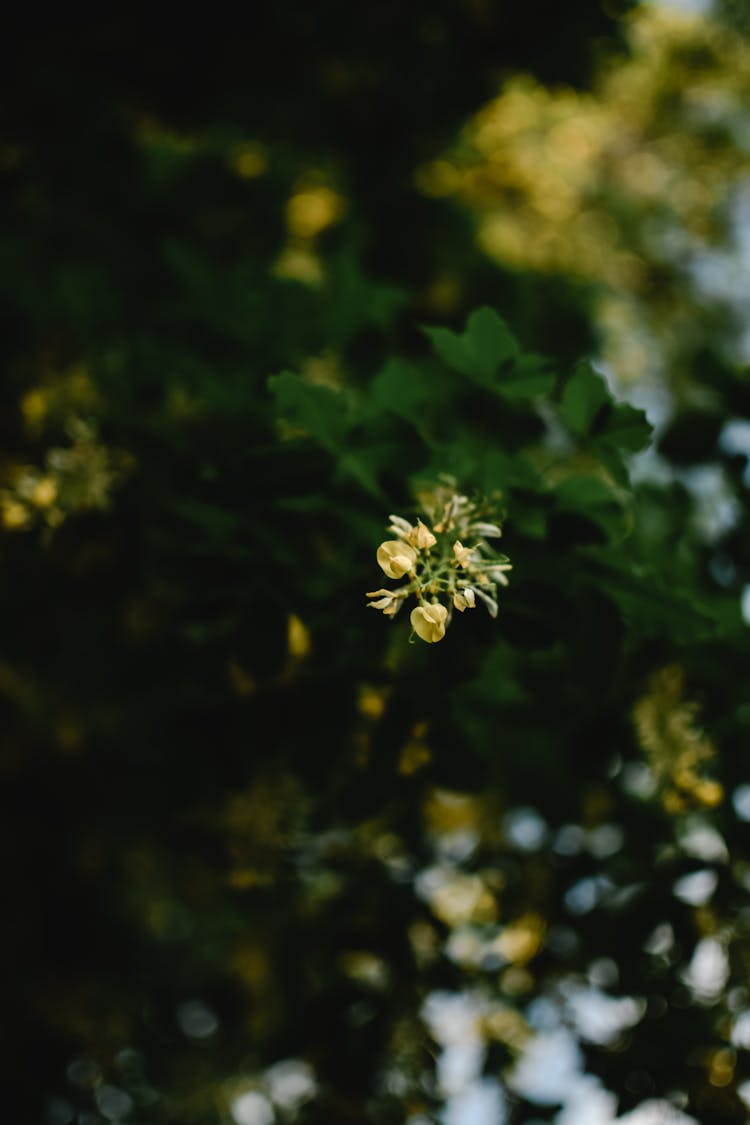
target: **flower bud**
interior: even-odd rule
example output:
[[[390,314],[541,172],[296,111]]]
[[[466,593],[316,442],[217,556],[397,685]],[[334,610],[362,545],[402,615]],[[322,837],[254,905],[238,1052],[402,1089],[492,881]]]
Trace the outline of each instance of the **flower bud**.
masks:
[[[410,536],[415,530],[411,524],[401,516],[390,514],[389,519],[390,523],[388,529],[391,532],[399,539],[410,541]]]
[[[476,534],[485,538],[500,538],[502,535],[502,530],[498,525],[488,522],[480,521],[473,524],[470,530]]]
[[[414,569],[417,559],[416,551],[410,545],[399,540],[390,540],[382,543],[378,548],[376,557],[379,565],[388,577],[398,579]]]
[[[439,603],[421,605],[412,610],[410,617],[411,624],[414,630],[421,639],[428,643],[434,643],[442,639],[445,635],[445,624],[447,616],[447,609]]]
[[[430,548],[435,545],[437,541],[435,536],[421,520],[418,519],[416,528],[412,528],[408,536],[409,543],[421,550],[425,550]]]
[[[459,566],[463,568],[468,568],[472,561],[473,553],[471,549],[463,546],[459,539],[455,541],[453,549],[454,556]]]
[[[403,594],[401,590],[390,591],[385,589],[381,589],[366,593],[367,598],[376,599],[368,603],[368,608],[374,608],[381,611],[387,616],[395,616],[403,603]]]
[[[474,608],[476,604],[474,589],[470,586],[468,586],[456,592],[453,597],[453,602],[454,606],[459,612],[463,612],[468,608]]]

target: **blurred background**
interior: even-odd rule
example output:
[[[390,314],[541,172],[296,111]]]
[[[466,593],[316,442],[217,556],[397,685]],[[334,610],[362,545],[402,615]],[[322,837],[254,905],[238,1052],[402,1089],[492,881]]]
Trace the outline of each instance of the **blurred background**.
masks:
[[[750,15],[745,0],[573,1],[560,6],[480,0],[352,5],[282,0],[245,20],[219,11],[93,19],[16,13],[8,23],[0,136],[2,329],[0,548],[4,1005],[0,1049],[10,1072],[0,1116],[16,1125],[271,1125],[275,1122],[479,1125],[641,1125],[740,1122],[750,1119],[750,811],[748,666],[750,425]],[[441,646],[408,646],[408,630],[363,611],[389,512],[413,515],[412,480],[425,470],[461,471],[468,486],[501,486],[515,571],[498,623],[459,621]],[[443,388],[420,326],[458,328],[478,305],[497,309],[525,352],[546,355],[561,374],[587,356],[616,399],[646,411],[654,438],[620,470],[601,443],[570,451],[546,407],[486,409],[474,391],[440,414]],[[554,495],[531,471],[542,451],[559,459]]]

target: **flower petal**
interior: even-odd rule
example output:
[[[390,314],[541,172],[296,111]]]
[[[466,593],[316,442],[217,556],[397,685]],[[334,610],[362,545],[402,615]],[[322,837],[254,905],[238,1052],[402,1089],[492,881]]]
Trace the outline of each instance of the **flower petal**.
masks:
[[[390,540],[382,543],[377,550],[377,562],[389,578],[400,579],[407,573],[413,570],[417,560],[417,554],[414,548],[400,540]]]
[[[445,626],[448,613],[446,607],[438,603],[419,605],[411,612],[410,618],[413,629],[421,639],[429,643],[434,643],[442,639],[445,635]]]

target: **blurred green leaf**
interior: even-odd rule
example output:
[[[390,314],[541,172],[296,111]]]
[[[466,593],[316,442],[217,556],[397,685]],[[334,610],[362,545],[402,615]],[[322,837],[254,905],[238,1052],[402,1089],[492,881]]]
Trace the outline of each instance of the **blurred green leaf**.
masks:
[[[291,372],[286,371],[269,378],[268,385],[276,400],[279,417],[315,440],[331,453],[337,455],[343,447],[350,423],[343,395],[330,388],[314,384]]]
[[[603,378],[592,367],[590,362],[581,362],[564,385],[561,400],[560,409],[564,420],[576,436],[582,436],[588,433],[599,410],[611,398]]]
[[[587,516],[601,526],[611,538],[620,538],[630,529],[631,519],[628,510],[629,495],[622,490],[614,488],[600,477],[576,474],[566,478],[557,488],[555,493],[558,505],[561,509],[575,511]]]
[[[423,328],[437,355],[452,369],[468,377],[479,385],[512,401],[528,399],[547,393],[554,384],[554,376],[541,370],[544,361],[539,357],[521,354],[519,344],[500,316],[490,308],[482,307],[469,315],[464,333],[459,335],[445,328]]]
[[[417,366],[399,358],[391,358],[375,377],[370,385],[365,409],[373,409],[383,412],[392,412],[417,425],[425,420],[425,413],[434,401],[435,393],[435,385],[429,374]]]
[[[652,429],[645,412],[626,403],[615,403],[611,407],[601,432],[597,433],[597,444],[601,445],[605,444],[627,452],[637,452],[649,444],[652,436]]]

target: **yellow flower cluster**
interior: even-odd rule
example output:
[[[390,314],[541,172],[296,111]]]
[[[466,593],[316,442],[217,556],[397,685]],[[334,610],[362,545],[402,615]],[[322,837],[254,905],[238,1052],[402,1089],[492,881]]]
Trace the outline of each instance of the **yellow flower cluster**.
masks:
[[[48,448],[43,468],[21,464],[9,467],[0,488],[0,523],[7,531],[21,531],[42,523],[49,529],[56,528],[74,512],[108,508],[113,488],[131,465],[128,455],[110,449],[99,441],[94,427],[79,418],[71,418],[67,426],[70,445]]]
[[[750,173],[746,126],[750,84],[750,39],[709,14],[681,10],[674,4],[639,4],[621,24],[630,49],[620,58],[609,57],[587,92],[545,85],[528,75],[514,75],[470,121],[451,151],[417,169],[416,187],[429,198],[454,198],[468,205],[477,218],[477,243],[487,255],[509,269],[562,275],[592,283],[595,325],[606,362],[624,381],[674,369],[676,380],[684,368],[685,337],[694,339],[703,305],[692,275],[695,261],[728,253],[733,210]],[[454,310],[457,297],[447,277],[432,299]]]
[[[388,529],[393,537],[380,544],[376,556],[378,564],[389,579],[407,579],[406,583],[393,589],[382,588],[366,593],[372,607],[393,618],[412,594],[418,602],[409,615],[413,631],[423,642],[434,643],[442,640],[455,610],[462,613],[483,601],[493,619],[498,615],[497,588],[508,584],[507,572],[512,568],[507,556],[498,554],[488,541],[502,535],[500,523],[488,521],[485,507],[452,489],[441,487],[421,497],[432,526],[418,519],[414,525],[399,515],[391,515]]]
[[[684,673],[680,665],[670,665],[654,673],[650,678],[649,689],[635,704],[633,715],[637,736],[661,792],[661,798],[666,811],[672,814],[684,813],[695,807],[712,808],[721,804],[724,794],[721,784],[707,775],[706,770],[717,757],[716,747],[697,724],[697,704],[684,700]]]

